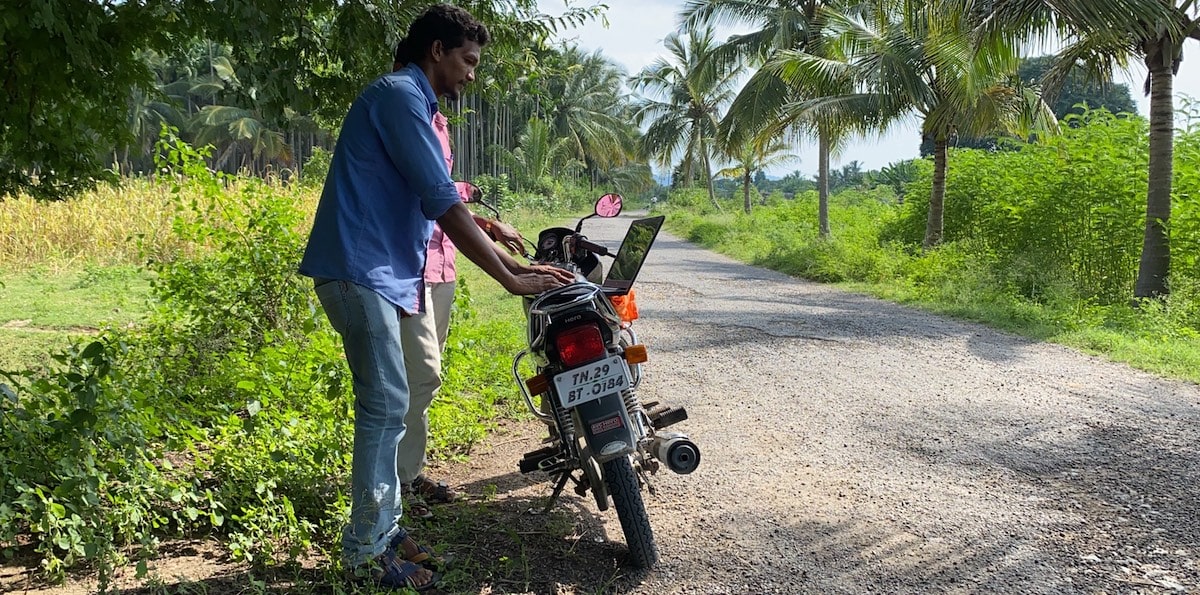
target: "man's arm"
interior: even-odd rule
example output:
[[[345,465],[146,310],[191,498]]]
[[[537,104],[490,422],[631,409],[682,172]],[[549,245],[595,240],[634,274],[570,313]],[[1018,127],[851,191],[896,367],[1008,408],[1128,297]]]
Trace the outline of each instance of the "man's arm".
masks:
[[[422,212],[430,219],[440,216],[449,205],[458,203],[460,198],[447,169],[440,142],[430,122],[429,106],[424,95],[407,82],[399,82],[380,91],[381,97],[372,105],[371,118],[379,131],[384,148],[392,163],[408,183],[409,189],[420,197]]]
[[[509,292],[518,295],[533,295],[562,285],[566,282],[557,276],[546,272],[535,272],[527,267],[522,267],[490,241],[476,223],[467,207],[462,203],[457,203],[437,219],[443,230],[455,244],[459,251],[497,281]]]
[[[477,225],[487,233],[490,237],[504,246],[507,250],[513,254],[526,254],[523,237],[516,229],[504,222],[497,220],[493,220],[477,215],[473,215]]]

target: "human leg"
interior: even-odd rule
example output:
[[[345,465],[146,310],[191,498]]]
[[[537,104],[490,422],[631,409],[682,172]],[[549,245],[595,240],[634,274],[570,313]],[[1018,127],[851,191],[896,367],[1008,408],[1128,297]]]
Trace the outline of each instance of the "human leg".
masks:
[[[441,352],[438,345],[435,315],[432,307],[427,307],[427,312],[415,314],[400,320],[400,333],[404,351],[404,358],[410,392],[410,405],[405,420],[406,431],[396,453],[398,474],[403,483],[409,483],[420,475],[426,463],[426,453],[428,438],[428,411],[434,397],[441,385]],[[432,305],[431,289],[426,287],[426,304]]]
[[[358,566],[374,560],[386,551],[389,539],[396,531],[396,521],[401,513],[399,481],[396,469],[396,448],[405,432],[404,419],[409,407],[409,394],[400,335],[399,310],[373,291],[346,281],[331,281],[318,284],[316,292],[334,329],[341,335],[345,352],[352,374],[355,399],[355,423],[351,478],[351,519],[343,533],[343,556],[348,566]]]
[[[430,296],[431,310],[435,315],[437,338],[440,351],[444,352],[448,334],[451,316],[451,311],[455,298],[456,281],[430,284]]]

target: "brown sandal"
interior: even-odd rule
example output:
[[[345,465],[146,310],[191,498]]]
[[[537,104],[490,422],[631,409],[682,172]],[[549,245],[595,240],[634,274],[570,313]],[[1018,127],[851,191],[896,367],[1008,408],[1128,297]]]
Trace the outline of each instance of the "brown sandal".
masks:
[[[446,482],[442,481],[434,481],[429,479],[422,474],[417,477],[408,488],[426,502],[433,504],[440,504],[455,502],[460,496],[457,492],[450,488]]]

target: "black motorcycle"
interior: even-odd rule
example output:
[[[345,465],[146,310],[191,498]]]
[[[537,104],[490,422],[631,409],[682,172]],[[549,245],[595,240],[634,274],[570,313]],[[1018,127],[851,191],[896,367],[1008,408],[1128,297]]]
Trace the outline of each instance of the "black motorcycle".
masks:
[[[530,261],[559,267],[576,273],[576,282],[525,299],[528,324],[528,347],[516,355],[512,372],[532,413],[548,425],[549,436],[544,447],[525,454],[519,465],[521,473],[544,473],[556,481],[546,512],[553,506],[569,482],[581,497],[590,490],[600,511],[608,510],[610,496],[636,568],[655,566],[660,557],[641,493],[644,485],[654,494],[647,477],[657,472],[661,463],[675,473],[688,474],[698,468],[700,449],[685,434],[663,430],[688,418],[685,409],[652,402],[642,403],[637,394],[648,353],[631,327],[637,311],[631,287],[662,225],[663,216],[640,219],[633,221],[605,277],[600,258],[612,256],[605,247],[590,241],[581,233],[583,222],[590,217],[615,217],[621,213],[622,198],[608,193],[596,202],[593,214],[580,219],[575,228],[553,227],[540,232]],[[537,370],[531,378],[523,378],[519,365],[528,358]],[[463,196],[469,202],[480,202],[477,191],[464,187]]]

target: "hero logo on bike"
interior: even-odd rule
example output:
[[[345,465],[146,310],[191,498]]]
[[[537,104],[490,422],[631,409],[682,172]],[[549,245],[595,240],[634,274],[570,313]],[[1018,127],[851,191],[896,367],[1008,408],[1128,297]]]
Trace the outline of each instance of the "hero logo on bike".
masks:
[[[619,415],[591,424],[590,429],[593,436],[623,427],[624,425]]]
[[[607,395],[619,392],[629,386],[629,374],[627,365],[621,356],[613,356],[607,359],[585,366],[564,372],[554,377],[554,382],[561,406],[565,408],[571,408]]]

